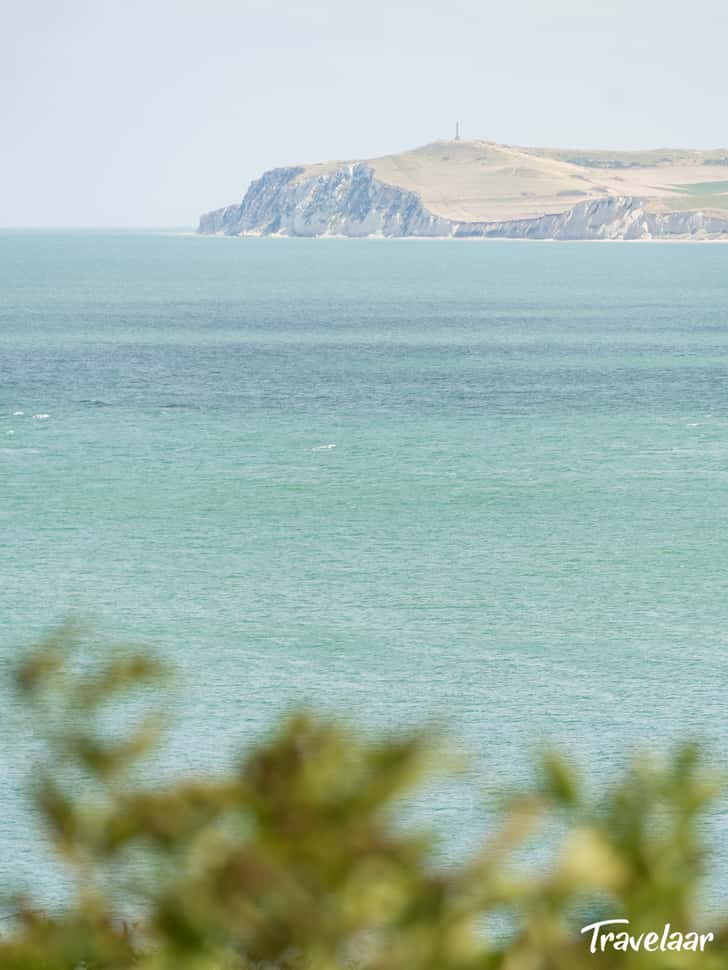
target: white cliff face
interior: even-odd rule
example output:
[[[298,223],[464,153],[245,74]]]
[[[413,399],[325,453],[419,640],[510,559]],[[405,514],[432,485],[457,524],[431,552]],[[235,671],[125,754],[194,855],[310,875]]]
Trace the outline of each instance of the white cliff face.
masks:
[[[584,201],[565,212],[533,218],[499,222],[460,222],[437,216],[426,210],[417,194],[379,181],[365,162],[341,167],[328,174],[301,179],[304,170],[296,167],[273,169],[251,184],[242,202],[202,215],[198,230],[200,234],[297,236],[507,238],[576,240],[604,239],[703,238],[728,237],[728,218],[696,212],[651,213],[646,210],[647,199],[626,196]]]
[[[509,238],[572,240],[641,240],[672,238],[718,238],[728,236],[728,215],[724,218],[708,215],[702,212],[677,212],[660,214],[647,211],[645,199],[630,197],[611,197],[606,199],[581,202],[566,212],[537,218],[496,223],[458,223],[452,235],[459,237]]]
[[[252,183],[241,204],[208,213],[201,218],[198,232],[237,235],[331,236],[340,235],[359,237],[376,235],[387,236],[446,236],[451,234],[451,223],[428,212],[415,194],[377,181],[369,167],[362,163],[338,169],[326,175],[299,180],[300,168],[273,169]]]

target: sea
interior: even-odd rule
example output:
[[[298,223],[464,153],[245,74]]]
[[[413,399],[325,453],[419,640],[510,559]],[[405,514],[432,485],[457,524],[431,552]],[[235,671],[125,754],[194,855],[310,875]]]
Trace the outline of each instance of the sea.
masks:
[[[38,745],[29,714],[9,685],[13,665],[36,640],[72,615],[94,625],[99,641],[145,643],[177,670],[166,702],[171,727],[162,764],[170,776],[225,769],[284,713],[303,705],[346,720],[368,735],[436,724],[469,759],[477,780],[445,779],[418,801],[417,817],[438,833],[444,856],[454,858],[492,825],[502,790],[529,782],[535,752],[557,745],[596,787],[618,774],[636,748],[666,753],[679,739],[699,739],[719,767],[725,767],[728,726],[728,247],[720,245],[206,238],[173,231],[79,231],[0,232],[0,890],[21,887],[57,899],[64,894],[27,799]],[[728,831],[723,804],[713,813],[718,893],[728,897]]]

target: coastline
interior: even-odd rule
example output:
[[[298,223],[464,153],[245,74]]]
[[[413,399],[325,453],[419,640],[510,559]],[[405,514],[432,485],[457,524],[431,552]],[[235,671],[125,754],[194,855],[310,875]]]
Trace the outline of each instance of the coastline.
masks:
[[[575,239],[507,237],[464,236],[458,237],[452,235],[432,236],[396,236],[374,235],[354,236],[342,234],[301,235],[248,233],[233,234],[219,233],[202,233],[191,231],[170,234],[182,236],[195,236],[199,238],[240,240],[251,239],[339,241],[407,242],[433,242],[472,243],[476,244],[489,243],[563,244],[627,244],[631,245],[648,244],[672,245],[685,244],[728,244],[728,236],[720,237],[703,238],[684,236],[678,238],[660,237],[633,239],[619,238]]]

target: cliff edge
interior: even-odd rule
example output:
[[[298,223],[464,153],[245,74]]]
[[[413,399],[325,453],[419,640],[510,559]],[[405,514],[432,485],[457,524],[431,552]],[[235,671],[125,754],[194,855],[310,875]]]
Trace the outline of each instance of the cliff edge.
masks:
[[[272,169],[251,183],[243,201],[202,215],[197,231],[202,234],[276,236],[421,237],[555,239],[728,239],[728,152],[572,153],[541,149],[516,149],[485,142],[437,142],[412,152],[367,161],[328,163]]]

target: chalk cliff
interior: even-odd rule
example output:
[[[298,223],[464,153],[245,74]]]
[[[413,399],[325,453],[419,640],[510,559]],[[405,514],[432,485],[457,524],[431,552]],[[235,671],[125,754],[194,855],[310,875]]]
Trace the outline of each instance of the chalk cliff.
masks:
[[[578,165],[534,157],[544,169],[497,169],[498,183],[483,181],[487,191],[502,193],[489,204],[493,213],[512,213],[516,217],[481,219],[455,218],[443,211],[447,204],[440,201],[438,213],[423,203],[422,193],[378,178],[375,163],[359,162],[320,166],[276,168],[252,182],[242,202],[202,215],[198,230],[200,234],[297,236],[501,238],[578,240],[601,239],[701,238],[728,237],[728,195],[715,189],[712,207],[700,207],[701,195],[695,195],[695,207],[686,207],[684,189],[679,196],[669,185],[655,195],[619,194],[625,179],[617,174],[610,184],[600,169],[597,181],[574,173]],[[547,179],[552,199],[522,190],[518,199],[513,187],[520,179],[541,189]],[[719,163],[703,161],[697,174],[707,180]],[[556,177],[566,179],[571,189],[555,193]],[[728,190],[728,182],[708,181],[706,185]],[[475,211],[488,211],[488,200],[483,204],[471,206]],[[670,208],[670,197],[674,195],[682,207]],[[449,184],[454,183],[457,192],[457,169]],[[633,187],[643,184],[633,176]],[[583,182],[585,190],[572,190]],[[644,181],[651,170],[645,167]],[[441,191],[434,203],[444,197]]]
[[[199,233],[243,234],[301,236],[446,236],[452,234],[449,221],[429,213],[415,194],[380,182],[374,178],[372,171],[364,162],[336,169],[329,174],[300,179],[303,169],[294,167],[273,169],[251,184],[241,204],[220,209],[202,216],[199,228]]]

